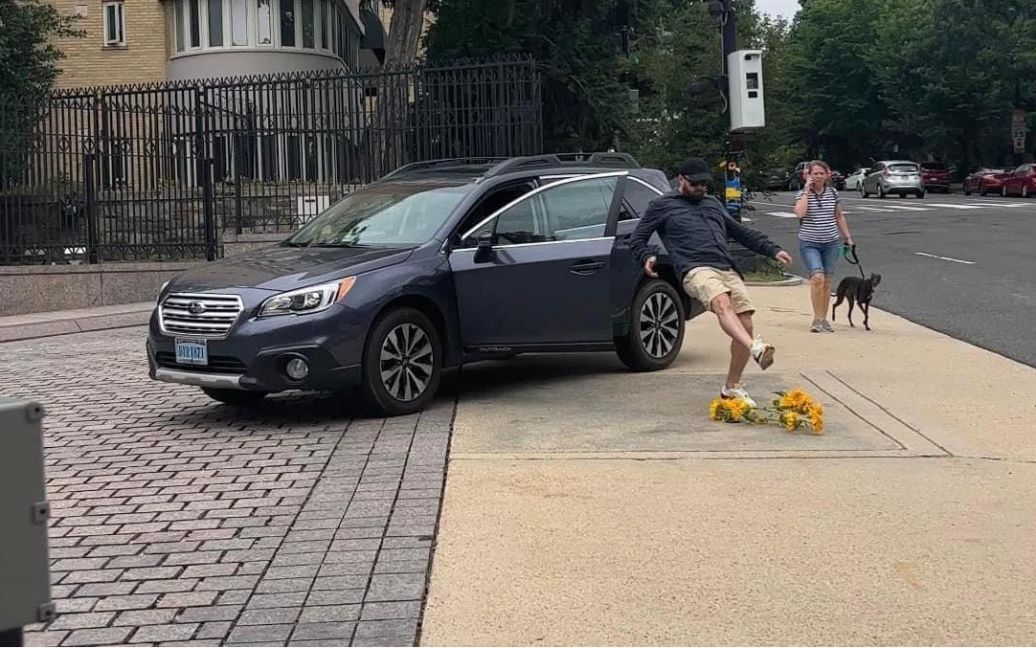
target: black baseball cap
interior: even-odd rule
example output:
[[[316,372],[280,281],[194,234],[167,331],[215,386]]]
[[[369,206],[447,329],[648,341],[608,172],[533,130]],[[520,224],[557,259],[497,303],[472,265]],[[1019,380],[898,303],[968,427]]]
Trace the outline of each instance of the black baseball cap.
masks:
[[[689,158],[682,163],[678,170],[679,175],[685,176],[688,180],[704,182],[711,181],[713,177],[708,165],[702,158]]]

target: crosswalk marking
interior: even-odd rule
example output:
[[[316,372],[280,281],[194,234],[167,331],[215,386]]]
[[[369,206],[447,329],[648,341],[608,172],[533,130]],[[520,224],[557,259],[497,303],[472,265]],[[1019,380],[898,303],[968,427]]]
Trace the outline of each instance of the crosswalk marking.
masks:
[[[881,212],[890,213],[896,211],[895,209],[881,208],[856,205],[855,208],[867,211],[876,212]]]
[[[951,209],[966,210],[982,209],[985,207],[978,205],[965,205],[961,204],[941,203],[926,203],[935,207],[942,207]]]
[[[893,211],[913,211],[917,212],[926,211],[931,211],[931,209],[927,207],[919,207],[903,205],[897,205]]]
[[[796,214],[792,212],[766,212],[770,215],[779,217],[784,218],[797,218]]]

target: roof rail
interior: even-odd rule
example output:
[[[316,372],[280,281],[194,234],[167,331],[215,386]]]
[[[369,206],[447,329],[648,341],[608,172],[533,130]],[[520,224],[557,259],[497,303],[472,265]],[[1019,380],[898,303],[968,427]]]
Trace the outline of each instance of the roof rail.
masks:
[[[493,166],[490,170],[486,172],[485,177],[491,177],[518,170],[536,168],[551,168],[561,166],[562,162],[556,155],[550,154],[545,155],[527,156],[508,159]]]
[[[469,157],[447,158],[414,162],[402,166],[381,177],[381,179],[385,179],[406,174],[411,172],[443,166],[458,166],[466,164],[471,164],[498,163],[509,159],[505,157],[499,157],[479,156],[477,157]]]
[[[593,166],[615,166],[625,168],[641,168],[639,163],[630,153],[615,152],[574,153],[560,153],[555,155],[563,161],[570,161],[585,162]]]

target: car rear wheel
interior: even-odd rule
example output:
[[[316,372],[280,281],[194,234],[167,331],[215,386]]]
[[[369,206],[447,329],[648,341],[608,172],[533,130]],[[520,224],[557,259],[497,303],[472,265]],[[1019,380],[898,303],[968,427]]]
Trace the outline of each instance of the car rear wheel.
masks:
[[[638,291],[632,303],[630,329],[627,335],[615,339],[616,351],[619,358],[630,369],[636,371],[656,371],[668,367],[680,353],[685,330],[685,315],[682,302],[675,288],[664,280],[654,279],[644,284]]]
[[[392,310],[381,316],[373,326],[365,348],[362,369],[362,391],[366,405],[379,415],[394,416],[409,414],[421,410],[434,398],[441,380],[441,344],[438,332],[428,317],[416,309],[404,307]]]
[[[882,185],[879,183],[877,186],[877,190],[878,196],[881,200],[886,198],[886,193]]]
[[[248,407],[255,406],[262,402],[267,394],[266,392],[238,390],[234,389],[224,389],[208,388],[202,387],[202,391],[212,399],[228,405],[243,407]]]
[[[1029,196],[1029,193],[1027,185],[1023,185],[1021,192],[1021,197],[1026,198]]]

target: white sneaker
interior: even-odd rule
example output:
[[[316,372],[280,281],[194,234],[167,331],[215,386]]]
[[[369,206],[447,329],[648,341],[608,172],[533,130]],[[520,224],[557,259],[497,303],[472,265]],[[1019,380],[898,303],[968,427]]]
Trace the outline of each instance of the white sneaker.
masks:
[[[742,383],[738,383],[729,388],[724,386],[721,390],[721,397],[723,398],[740,399],[745,401],[753,408],[757,407],[756,403],[748,394]]]
[[[763,370],[767,369],[773,362],[773,358],[775,350],[774,346],[763,342],[761,337],[756,337],[751,348],[751,356]]]

